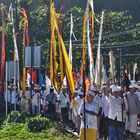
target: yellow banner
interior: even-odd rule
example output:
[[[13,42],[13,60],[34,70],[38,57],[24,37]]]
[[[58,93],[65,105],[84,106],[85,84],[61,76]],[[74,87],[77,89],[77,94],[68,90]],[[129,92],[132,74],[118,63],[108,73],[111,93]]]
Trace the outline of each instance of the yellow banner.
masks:
[[[60,64],[62,64],[62,59],[64,59],[64,63],[66,68],[66,73],[68,80],[68,81],[70,88],[72,96],[74,95],[74,83],[72,71],[70,62],[68,56],[65,46],[65,45],[61,36],[59,30],[57,22],[57,15],[55,11],[54,2],[51,6],[50,12],[51,14],[51,25],[52,33],[51,44],[52,42],[51,46],[52,46],[54,50],[52,51],[54,51],[53,56],[50,57],[52,57],[51,60],[51,61],[54,60],[54,64],[55,70],[54,68],[55,74],[59,74],[55,72],[57,72],[58,65],[56,59],[57,54],[56,49],[56,45],[55,34],[56,32],[59,42],[59,48],[60,54],[59,52],[60,58]],[[56,77],[53,77],[53,79],[51,79],[52,83],[54,82],[55,89],[56,88],[58,88],[57,86],[59,85],[57,84],[56,83],[57,80]],[[64,71],[64,69],[61,65],[60,67],[61,71],[60,69],[61,73],[63,68]],[[62,79],[64,75],[62,75],[61,77]],[[53,66],[51,66],[52,69]],[[51,64],[52,65],[52,61]],[[63,74],[62,72],[61,74]],[[51,74],[50,76],[52,76]]]

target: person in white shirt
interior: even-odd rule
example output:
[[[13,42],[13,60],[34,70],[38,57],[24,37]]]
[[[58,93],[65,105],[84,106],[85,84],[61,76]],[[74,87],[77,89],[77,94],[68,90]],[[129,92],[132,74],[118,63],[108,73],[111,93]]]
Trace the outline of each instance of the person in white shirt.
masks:
[[[123,100],[119,97],[119,93],[120,89],[119,91],[118,86],[114,85],[113,84],[112,91],[112,95],[109,95],[109,112],[108,116],[109,120],[109,140],[122,140],[123,138],[123,129],[122,125],[123,127],[122,120],[122,108]]]
[[[139,101],[140,103],[140,89],[138,85],[136,83],[135,85],[135,89],[137,97],[138,95]],[[140,115],[138,115],[138,126],[140,126]]]
[[[136,138],[134,137],[136,137],[137,129],[137,122],[138,116],[140,113],[140,104],[139,99],[136,93],[135,92],[136,90],[135,89],[136,85],[133,83],[131,83],[130,87],[129,85],[130,91],[128,93],[126,99],[127,97],[128,105],[128,109],[129,125],[129,129],[130,137]]]
[[[97,139],[99,139],[99,128],[101,116],[102,108],[101,101],[101,97],[99,95],[99,89],[98,91],[97,87],[93,86],[91,86],[90,90],[94,92],[95,94],[94,101],[97,103],[99,110],[97,118],[97,129],[98,127],[97,132]]]
[[[108,132],[109,122],[108,116],[109,112],[109,90],[107,86],[108,85],[103,85],[101,89],[102,97],[101,101],[102,105],[102,116],[101,117],[99,129],[100,139],[104,138],[106,140],[108,136]]]
[[[81,117],[81,123],[80,136],[80,140],[84,140],[84,127],[86,130],[86,140],[97,140],[97,117],[99,109],[97,103],[93,100],[95,96],[95,93],[93,91],[89,90],[87,94],[85,103],[83,102],[79,110],[79,113]],[[85,108],[84,110],[84,106],[85,104]]]
[[[55,92],[54,91],[54,87],[52,86],[50,87],[50,91],[46,96],[46,101],[48,104],[48,113],[47,111],[48,115],[47,113],[48,117],[50,117],[52,119],[56,119],[56,108],[57,96]]]
[[[47,93],[46,88],[47,87],[43,86],[41,88],[40,96],[41,100],[40,98],[41,102],[41,114],[44,115],[45,115],[45,111],[46,101],[46,97]]]
[[[11,89],[12,91],[11,87],[12,88],[9,84],[7,92],[5,92],[5,101],[7,104],[8,110],[8,114],[11,110]]]
[[[25,101],[23,101],[25,104],[25,109],[24,107],[25,111],[32,113],[31,112],[31,91],[29,86],[27,85],[26,86],[25,98],[24,96],[23,100]],[[33,93],[33,90],[32,91]]]
[[[80,130],[81,120],[80,115],[78,113],[80,107],[83,102],[83,90],[82,92],[79,88],[78,92],[78,96],[76,98],[75,96],[76,107],[74,108],[75,110],[75,116],[76,116],[75,120],[75,124],[76,130],[78,133],[79,135]]]
[[[67,90],[67,86],[65,85],[62,86],[62,91],[61,91],[59,96],[58,99],[59,104],[61,109],[61,117],[64,128],[67,126],[68,126],[68,118],[69,104],[69,96]]]
[[[25,111],[26,112],[27,112],[26,107],[26,100],[27,102],[25,94],[24,95],[23,90],[20,91],[21,104],[21,112]]]
[[[140,102],[140,95],[139,86],[136,84],[134,84],[134,90],[136,95],[138,96]]]
[[[12,96],[11,95],[12,99],[11,97],[12,110],[16,111],[17,107],[16,109],[17,105],[17,93],[18,95],[16,88],[18,88],[14,85],[13,87]]]
[[[32,93],[32,113],[34,116],[38,113],[40,113],[40,89],[37,85],[35,88],[34,86],[34,91]]]

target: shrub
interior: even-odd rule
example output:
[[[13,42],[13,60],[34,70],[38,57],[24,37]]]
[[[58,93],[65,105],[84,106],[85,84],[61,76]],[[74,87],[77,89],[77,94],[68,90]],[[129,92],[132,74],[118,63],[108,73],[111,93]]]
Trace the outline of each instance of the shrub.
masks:
[[[6,121],[6,122],[10,123],[8,122],[18,122],[18,120],[21,114],[19,113],[21,112],[15,111],[11,111],[8,115]]]
[[[25,123],[27,118],[31,115],[27,112],[22,112],[18,119],[16,120],[20,123]]]
[[[0,116],[0,127],[2,125],[5,119],[5,116]]]
[[[25,123],[27,118],[29,117],[29,113],[25,112],[22,112],[22,114],[18,111],[13,111],[9,113],[7,117],[7,118],[4,123],[18,122],[19,123]]]
[[[47,127],[49,123],[47,118],[38,116],[34,118],[30,118],[27,123],[28,130],[31,131],[38,131],[39,132],[45,129],[47,128],[45,127]]]

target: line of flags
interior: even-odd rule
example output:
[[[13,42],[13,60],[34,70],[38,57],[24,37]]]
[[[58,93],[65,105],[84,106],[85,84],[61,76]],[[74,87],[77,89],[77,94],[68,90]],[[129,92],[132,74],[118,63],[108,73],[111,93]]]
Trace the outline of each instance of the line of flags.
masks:
[[[72,95],[74,94],[74,89],[75,85],[74,84],[74,80],[72,70],[72,35],[75,38],[73,31],[73,18],[71,13],[71,22],[70,37],[69,52],[69,56],[68,56],[62,37],[62,30],[59,29],[60,24],[58,22],[60,19],[61,14],[56,13],[54,5],[52,2],[50,10],[51,18],[51,30],[52,32],[51,37],[50,58],[50,76],[51,84],[55,87],[57,91],[60,91],[61,87],[64,82],[64,77],[66,77],[67,84]],[[89,63],[89,78],[86,78],[87,85],[93,84],[94,82],[94,62],[93,55],[91,47],[92,47],[90,38],[92,38],[93,41],[94,33],[94,5],[92,0],[87,0],[87,5],[84,16],[83,38],[83,53],[81,71],[81,79],[82,77],[82,71],[85,70],[86,64],[88,61]],[[23,47],[28,46],[29,46],[28,22],[28,19],[26,11],[23,7],[21,10],[22,18],[19,24],[20,30],[23,29]],[[9,19],[12,25],[13,36],[14,48],[14,61],[19,61],[18,51],[16,39],[16,35],[14,27],[13,11],[12,4],[11,4],[9,8]],[[29,82],[29,75],[33,78],[30,80],[36,82],[35,78],[36,72],[32,69],[28,69],[26,72],[26,68],[23,66],[23,72],[22,87],[25,94],[26,88],[26,80],[27,78]],[[90,15],[89,14],[89,8],[91,8],[92,14],[91,19],[92,17],[91,31],[90,31],[89,20]],[[88,50],[88,60],[86,60],[86,47]],[[57,52],[57,42],[56,38],[58,38],[58,42],[59,52]],[[24,65],[24,47],[23,49],[23,63]],[[5,66],[1,64],[1,69]],[[60,71],[60,81],[59,78],[58,71],[59,73]],[[87,48],[86,46],[86,41],[88,44]],[[58,55],[59,57],[59,62],[57,59]],[[91,37],[90,36],[90,32],[92,33]],[[4,24],[4,19],[2,23]],[[2,41],[4,38],[3,36]],[[4,34],[4,32],[1,33]],[[3,72],[2,69],[1,72]],[[4,26],[3,29],[4,31]],[[4,42],[3,40],[2,43]],[[2,49],[4,48],[3,46]],[[32,73],[33,75],[30,74]],[[27,76],[28,73],[28,78]]]
[[[87,0],[87,5],[84,13],[83,26],[83,33],[82,48],[83,46],[82,55],[81,72],[80,75],[77,69],[74,71],[72,67],[72,46],[73,48],[72,41],[72,37],[75,38],[73,30],[74,24],[72,13],[71,14],[70,40],[69,47],[69,52],[68,54],[63,40],[62,32],[62,28],[60,20],[61,14],[56,12],[54,3],[50,2],[50,17],[51,29],[50,52],[50,77],[51,78],[47,77],[47,82],[48,80],[50,84],[47,86],[53,85],[58,92],[60,92],[62,85],[67,84],[70,93],[73,97],[74,93],[75,87],[77,83],[81,84],[85,83],[86,87],[86,92],[94,83],[100,90],[101,84],[106,84],[107,80],[106,68],[103,64],[103,57],[101,54],[101,49],[100,49],[102,34],[103,26],[104,10],[102,13],[100,25],[100,30],[99,35],[97,55],[96,59],[96,63],[94,62],[95,58],[93,53],[94,47],[94,23],[95,21],[94,4],[93,0]],[[25,9],[23,7],[20,12],[21,12],[22,18],[19,24],[19,30],[23,30],[23,47],[27,47],[30,45],[29,39],[28,26],[29,23],[27,14]],[[36,84],[37,78],[37,72],[35,69],[31,68],[28,69],[23,65],[22,86],[24,94],[26,91],[26,83],[30,84],[32,81]],[[1,56],[1,73],[0,82],[4,84],[5,58],[5,44],[4,35],[5,37],[4,30],[4,6],[2,3],[2,33]],[[19,58],[16,34],[14,26],[13,8],[11,3],[9,8],[9,12],[8,17],[12,26],[12,30],[14,47],[14,61],[19,61]],[[115,83],[115,59],[112,51],[109,52],[110,64],[110,74],[112,78],[113,83]],[[46,85],[44,76],[42,76],[40,70],[38,74],[39,80],[39,85]],[[85,71],[88,71],[86,77],[83,82],[83,78],[85,75]],[[23,49],[23,63],[24,65],[24,48]],[[89,23],[91,18],[91,24]],[[3,90],[3,84],[2,85]]]

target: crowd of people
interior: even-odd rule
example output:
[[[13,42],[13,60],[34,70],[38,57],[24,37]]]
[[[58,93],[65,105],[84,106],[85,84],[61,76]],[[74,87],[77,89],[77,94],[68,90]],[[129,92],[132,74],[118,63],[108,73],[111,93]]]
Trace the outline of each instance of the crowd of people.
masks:
[[[51,119],[57,120],[62,124],[65,129],[70,129],[77,132],[79,134],[80,140],[84,140],[85,136],[87,140],[107,139],[112,140],[122,140],[125,136],[125,138],[130,137],[135,139],[137,131],[137,127],[139,118],[140,110],[140,94],[138,85],[133,82],[129,85],[129,89],[123,89],[117,85],[111,85],[103,84],[100,91],[98,89],[96,86],[92,86],[85,94],[81,86],[75,89],[74,97],[71,97],[69,93],[66,85],[63,85],[59,95],[56,91],[52,85],[49,89],[45,89],[45,87],[40,87],[35,84],[32,90],[27,85],[26,89],[26,93],[24,93],[18,89],[16,85],[9,85],[8,89],[5,93],[5,101],[7,104],[7,111],[9,112],[17,110],[23,112],[23,111],[30,112],[34,116],[40,114],[47,117]]]

